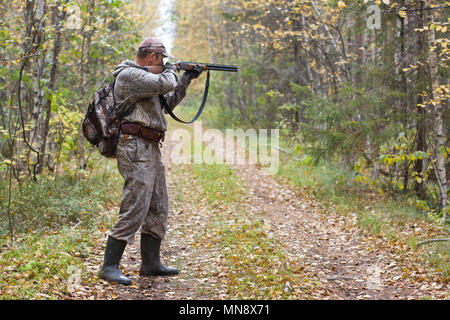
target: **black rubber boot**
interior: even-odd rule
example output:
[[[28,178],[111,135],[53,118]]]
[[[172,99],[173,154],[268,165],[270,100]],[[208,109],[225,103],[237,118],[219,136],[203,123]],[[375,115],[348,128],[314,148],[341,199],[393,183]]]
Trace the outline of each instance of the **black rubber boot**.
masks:
[[[119,284],[127,285],[131,285],[131,280],[123,275],[119,268],[119,264],[123,253],[126,246],[127,242],[122,240],[117,240],[109,236],[108,237],[105,252],[104,261],[103,265],[100,271],[100,278],[105,280],[109,282],[115,282]]]
[[[140,276],[170,276],[178,274],[178,269],[165,266],[160,261],[160,250],[161,240],[155,238],[150,235],[146,234],[141,234],[141,252],[142,264],[140,270]]]

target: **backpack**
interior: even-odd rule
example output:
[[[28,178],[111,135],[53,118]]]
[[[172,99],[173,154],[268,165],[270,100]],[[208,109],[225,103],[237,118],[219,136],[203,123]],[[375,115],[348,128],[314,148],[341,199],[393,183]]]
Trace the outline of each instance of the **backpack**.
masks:
[[[82,123],[82,129],[84,137],[93,145],[97,147],[102,155],[106,157],[110,157],[114,158],[119,139],[119,131],[121,119],[133,110],[132,105],[124,112],[118,113],[119,108],[122,110],[121,104],[117,105],[116,104],[114,96],[114,91],[115,79],[113,82],[94,92],[93,97],[89,105]]]

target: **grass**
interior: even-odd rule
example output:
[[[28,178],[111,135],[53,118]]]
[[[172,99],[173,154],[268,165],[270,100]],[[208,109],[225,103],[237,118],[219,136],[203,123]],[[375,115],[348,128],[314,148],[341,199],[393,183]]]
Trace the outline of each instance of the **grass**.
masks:
[[[48,231],[57,230],[62,226],[79,224],[83,227],[89,225],[103,209],[105,204],[112,202],[117,202],[120,196],[120,190],[121,179],[111,164],[104,159],[98,159],[98,166],[95,170],[85,171],[77,175],[73,172],[67,172],[58,177],[50,175],[42,175],[37,182],[29,178],[23,178],[20,187],[17,182],[13,180],[10,214],[13,220],[14,231],[19,236],[25,233],[36,231]],[[0,182],[0,215],[7,218],[8,198],[8,178]],[[8,218],[0,221],[0,236],[6,236],[9,232]]]
[[[96,167],[75,177],[74,171],[66,173],[57,178],[53,176],[43,176],[36,182],[23,179],[21,189],[16,183],[13,189],[11,211],[14,222],[14,241],[11,241],[7,219],[1,219],[0,254],[0,299],[62,299],[66,298],[74,281],[88,281],[96,275],[85,268],[86,258],[91,255],[95,245],[94,238],[99,237],[99,230],[107,230],[111,224],[104,212],[110,206],[120,201],[121,187],[122,180],[111,162],[98,158]],[[6,182],[2,180],[0,192],[1,214],[5,218],[8,198]]]
[[[442,273],[444,279],[450,279],[450,243],[446,242],[447,243],[437,243],[429,246],[429,248],[425,249],[425,255],[427,260],[433,268],[434,267],[438,272]]]
[[[7,245],[3,241],[0,256],[0,262],[2,271],[0,276],[1,292],[0,299],[59,299],[67,295],[70,288],[69,282],[76,270],[83,270],[83,258],[90,253],[90,232],[75,230],[63,226],[60,230],[45,234],[35,233],[20,237],[14,244]]]

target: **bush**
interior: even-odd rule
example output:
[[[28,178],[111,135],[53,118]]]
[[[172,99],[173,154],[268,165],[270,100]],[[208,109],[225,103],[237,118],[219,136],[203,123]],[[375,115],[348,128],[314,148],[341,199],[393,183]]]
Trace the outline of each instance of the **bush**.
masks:
[[[103,210],[105,204],[119,201],[121,180],[115,169],[106,171],[102,175],[98,172],[92,172],[83,176],[74,177],[73,172],[68,172],[59,177],[42,177],[37,182],[29,178],[22,179],[20,188],[14,179],[13,183],[10,212],[15,232],[21,233],[39,230],[44,231],[54,230],[66,225],[82,224],[87,225]],[[0,236],[6,235],[9,231],[8,213],[9,185],[9,179],[1,179],[0,184],[0,215],[5,218],[0,219]]]

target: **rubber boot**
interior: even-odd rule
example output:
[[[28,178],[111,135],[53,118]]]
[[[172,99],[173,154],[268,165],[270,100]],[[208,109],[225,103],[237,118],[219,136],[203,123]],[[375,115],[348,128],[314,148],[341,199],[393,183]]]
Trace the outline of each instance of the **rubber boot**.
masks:
[[[141,234],[141,252],[142,264],[140,270],[140,276],[170,276],[178,274],[178,269],[165,266],[160,261],[160,252],[161,240],[155,238],[150,235],[146,234]]]
[[[131,280],[123,275],[119,268],[119,264],[123,253],[126,246],[127,242],[122,240],[117,240],[109,236],[108,237],[105,252],[104,261],[103,265],[100,271],[100,278],[105,280],[109,282],[115,282],[119,284],[127,285],[131,285]]]

